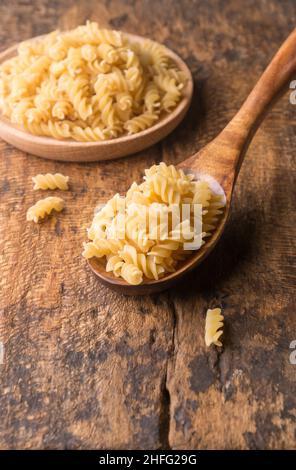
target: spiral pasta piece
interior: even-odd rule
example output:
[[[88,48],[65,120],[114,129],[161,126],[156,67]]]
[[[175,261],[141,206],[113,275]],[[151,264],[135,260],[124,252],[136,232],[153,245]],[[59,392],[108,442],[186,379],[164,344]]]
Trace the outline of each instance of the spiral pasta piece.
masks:
[[[221,308],[217,308],[213,309],[207,309],[205,328],[205,342],[208,347],[212,344],[222,347],[222,343],[219,339],[223,333],[224,317],[221,313]]]
[[[113,31],[106,29],[100,29],[97,23],[88,21],[85,26],[80,26],[76,29],[75,34],[79,37],[87,44],[89,43],[100,44],[104,43],[119,47],[123,45],[123,41],[122,34],[118,31]]]
[[[48,123],[41,122],[37,123],[28,121],[25,124],[26,129],[30,131],[31,133],[42,136],[47,136],[62,140],[66,138],[70,137],[70,125],[66,122],[60,122],[48,121]]]
[[[98,248],[94,242],[87,242],[89,243],[84,243],[84,248],[83,253],[82,253],[85,258],[88,259],[95,257],[99,258],[102,257],[100,249]]]
[[[191,182],[193,178],[193,175],[184,175],[186,174],[182,170],[177,168],[173,165],[167,165],[163,162],[162,162],[158,165],[154,165],[149,169],[145,170],[145,175],[144,180],[148,181],[147,180],[155,175],[155,174],[164,176],[166,178],[170,179],[174,181],[181,180],[181,182]],[[195,184],[205,183],[200,181]]]
[[[154,256],[158,258],[169,258],[173,251],[178,249],[180,245],[181,244],[177,241],[167,240],[157,244],[149,251],[148,256]]]
[[[137,250],[133,246],[129,245],[125,245],[122,251],[119,252],[119,256],[123,259],[125,263],[134,265],[149,279],[158,279],[160,274],[164,273],[164,269],[156,264],[155,259],[151,257],[147,257],[142,253],[137,253]]]
[[[33,221],[36,223],[41,219],[50,214],[54,210],[58,212],[62,211],[64,207],[64,203],[63,199],[56,197],[49,197],[44,199],[39,200],[36,204],[28,209],[26,217],[28,221]]]
[[[124,262],[120,256],[116,255],[111,255],[107,257],[106,272],[113,272],[113,274],[117,277],[119,277],[121,275],[121,271],[124,264]]]
[[[144,98],[145,106],[148,112],[153,114],[154,113],[159,109],[161,105],[161,101],[159,89],[155,83],[149,83],[146,88],[144,94]]]
[[[146,55],[149,55],[150,63],[157,67],[163,68],[167,68],[169,63],[169,59],[163,46],[150,40],[146,40],[145,43],[145,51]]]
[[[69,177],[59,173],[53,174],[48,173],[46,174],[39,174],[33,177],[32,180],[34,184],[33,190],[43,189],[42,190],[50,189],[52,190],[57,188],[63,190],[68,190],[68,185]]]
[[[83,128],[79,126],[73,126],[72,131],[72,136],[74,140],[87,142],[88,141],[93,141],[106,140],[107,136],[105,132],[99,127],[92,128],[90,127]]]
[[[129,134],[134,134],[144,130],[148,128],[158,119],[157,115],[152,113],[146,112],[127,121],[124,125],[124,129],[126,129],[127,130]]]
[[[143,274],[141,270],[136,266],[133,264],[124,263],[121,269],[121,277],[127,282],[132,285],[136,285],[140,284],[143,280]]]
[[[53,106],[51,111],[52,117],[61,120],[65,119],[68,116],[74,115],[74,111],[73,104],[69,102],[66,100],[58,100]]]
[[[180,204],[182,194],[183,194],[189,191],[189,182],[182,180],[173,180],[164,176],[160,174],[155,174],[148,180],[144,186],[145,188],[145,192],[151,199],[160,200],[166,203],[171,204]]]
[[[67,93],[67,94],[71,103],[81,119],[85,120],[93,113],[92,107],[89,101],[88,94],[89,81],[87,77],[81,76],[77,78],[73,78],[70,76],[63,75],[60,77],[60,81],[59,85],[62,92]]]

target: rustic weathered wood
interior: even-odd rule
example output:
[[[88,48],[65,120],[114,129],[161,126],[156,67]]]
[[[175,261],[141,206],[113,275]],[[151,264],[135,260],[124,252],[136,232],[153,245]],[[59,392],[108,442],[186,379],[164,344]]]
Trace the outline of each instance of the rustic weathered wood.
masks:
[[[289,363],[290,342],[296,338],[295,297],[295,165],[294,150],[296,109],[286,97],[280,100],[262,125],[251,145],[237,181],[229,223],[216,249],[202,265],[174,290],[141,298],[121,296],[101,286],[87,268],[80,254],[85,234],[83,226],[91,220],[94,206],[110,197],[116,191],[124,192],[134,180],[140,180],[143,169],[162,160],[176,164],[211,141],[231,118],[295,23],[294,0],[261,2],[253,0],[246,2],[216,0],[145,2],[103,1],[62,2],[13,0],[0,6],[0,38],[3,49],[20,40],[48,32],[56,26],[73,27],[88,18],[164,42],[188,62],[195,80],[193,105],[183,124],[162,143],[136,155],[119,161],[83,164],[50,162],[29,156],[0,142],[0,211],[1,275],[0,337],[5,347],[4,364],[0,366],[0,447],[7,448],[200,448],[295,448],[296,368]],[[26,223],[25,214],[28,207],[37,200],[38,194],[32,191],[31,177],[37,173],[58,171],[70,175],[73,191],[65,193],[66,211],[40,225]],[[225,317],[224,348],[206,350],[204,343],[204,321],[206,308],[222,305]]]
[[[186,78],[186,83],[182,92],[182,98],[174,110],[170,113],[163,117],[153,126],[145,130],[135,134],[127,135],[111,140],[91,142],[79,142],[72,140],[58,140],[50,137],[38,136],[26,132],[22,127],[10,122],[6,117],[0,115],[0,137],[7,142],[19,149],[30,154],[54,160],[76,162],[87,162],[109,160],[126,156],[143,150],[155,144],[165,137],[177,127],[184,117],[189,107],[192,98],[193,88],[193,80],[190,71],[187,66],[181,58],[167,47],[167,54],[184,74]],[[16,55],[18,45],[14,45],[5,51],[0,55],[0,63],[5,62]],[[143,43],[146,39],[136,35],[128,34],[130,42]]]

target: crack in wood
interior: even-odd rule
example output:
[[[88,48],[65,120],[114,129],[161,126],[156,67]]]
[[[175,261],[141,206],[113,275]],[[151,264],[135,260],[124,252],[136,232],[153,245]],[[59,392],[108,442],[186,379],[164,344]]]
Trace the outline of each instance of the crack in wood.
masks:
[[[223,378],[222,369],[223,365],[221,363],[222,356],[223,352],[223,348],[214,348],[210,351],[209,356],[209,363],[212,370],[216,378],[217,382],[220,386],[220,389],[223,390],[224,383]]]
[[[176,310],[175,305],[171,296],[169,291],[167,300],[172,316],[173,321],[172,328],[172,335],[171,350],[167,360],[163,383],[162,382],[161,399],[160,419],[159,430],[159,437],[161,445],[160,449],[171,449],[169,441],[170,426],[171,418],[171,398],[168,383],[168,366],[170,361],[174,361],[176,349],[175,340],[176,342],[177,318],[177,314]]]
[[[170,393],[167,387],[167,369],[166,369],[162,385],[161,394],[160,415],[159,428],[159,432],[160,450],[167,450],[171,449],[169,442],[170,420],[171,416],[170,409],[171,402]]]

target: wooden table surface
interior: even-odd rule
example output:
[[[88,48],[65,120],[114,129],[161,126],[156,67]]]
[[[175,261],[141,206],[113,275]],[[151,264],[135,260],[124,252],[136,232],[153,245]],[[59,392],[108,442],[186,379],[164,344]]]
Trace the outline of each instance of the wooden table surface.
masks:
[[[134,156],[108,163],[68,164],[44,160],[25,154],[0,141],[0,236],[1,270],[0,339],[4,345],[3,363],[0,367],[0,448],[35,448],[198,449],[202,448],[273,449],[295,448],[296,396],[295,389],[296,367],[289,362],[291,340],[296,339],[295,181],[296,167],[295,158],[296,106],[291,105],[286,94],[267,117],[249,149],[236,187],[231,218],[224,236],[211,256],[185,281],[169,292],[145,297],[124,297],[101,286],[91,273],[81,255],[86,225],[92,218],[94,206],[112,196],[114,192],[124,192],[134,180],[140,180],[143,170],[160,161],[177,163],[199,149],[222,129],[238,108],[274,53],[294,26],[296,9],[294,1],[181,0],[99,1],[12,0],[0,4],[0,37],[2,50],[13,43],[58,28],[70,28],[92,18],[104,25],[151,37],[168,45],[185,59],[195,78],[195,93],[191,109],[181,126],[163,142]],[[31,176],[48,172],[61,172],[71,177],[71,191],[63,195],[66,201],[66,211],[39,225],[25,222],[26,210],[40,195],[32,191]],[[224,348],[206,349],[204,342],[205,309],[221,305],[225,316]]]

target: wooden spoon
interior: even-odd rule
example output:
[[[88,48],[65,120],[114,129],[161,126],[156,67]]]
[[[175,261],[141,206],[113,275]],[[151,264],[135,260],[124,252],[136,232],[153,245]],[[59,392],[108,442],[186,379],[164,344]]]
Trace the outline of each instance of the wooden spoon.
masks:
[[[225,195],[226,205],[225,211],[215,232],[208,242],[199,250],[182,264],[176,272],[169,274],[157,281],[148,280],[137,286],[127,284],[123,279],[117,278],[106,272],[104,265],[99,259],[93,258],[89,261],[90,267],[103,283],[125,294],[138,295],[151,293],[167,289],[200,263],[212,250],[221,236],[228,218],[234,186],[245,154],[249,144],[269,107],[284,90],[286,86],[296,73],[296,28],[281,47],[238,112],[230,122],[214,140],[196,154],[180,163],[177,167],[193,174],[198,178],[209,178],[214,191],[223,191]]]
[[[49,159],[64,161],[84,162],[106,160],[118,158],[138,152],[158,142],[170,133],[181,121],[185,115],[191,101],[193,90],[193,80],[190,71],[184,61],[170,49],[166,48],[168,56],[172,58],[178,68],[185,73],[186,80],[186,84],[182,92],[182,98],[175,109],[170,113],[162,117],[156,124],[144,131],[131,135],[126,135],[112,140],[92,142],[79,142],[72,140],[58,140],[48,137],[38,136],[28,133],[21,127],[12,123],[6,118],[0,115],[0,137],[7,142],[20,149],[28,153]],[[16,55],[18,44],[0,54],[0,64],[10,58]],[[147,39],[142,37],[125,33],[131,42],[142,43]]]

